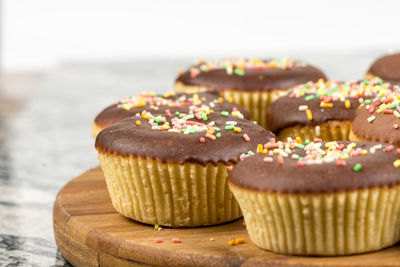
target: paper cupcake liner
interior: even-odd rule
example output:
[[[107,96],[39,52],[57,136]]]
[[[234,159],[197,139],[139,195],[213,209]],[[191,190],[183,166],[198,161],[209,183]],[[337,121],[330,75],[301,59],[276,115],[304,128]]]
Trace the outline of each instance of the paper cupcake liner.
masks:
[[[299,125],[285,128],[280,131],[277,136],[278,140],[286,141],[288,137],[295,138],[298,136],[304,141],[304,140],[308,139],[312,141],[315,138],[320,138],[324,141],[349,141],[349,134],[351,130],[351,122],[349,121],[332,120],[318,125],[309,126]],[[317,127],[319,127],[319,135],[318,132]]]
[[[345,192],[339,192],[331,194],[283,194],[243,189],[230,183],[230,188],[238,201],[243,212],[246,225],[250,238],[255,245],[264,249],[279,253],[298,255],[320,255],[331,256],[355,254],[378,250],[392,245],[400,240],[400,186],[363,189]]]
[[[216,167],[210,163],[205,166],[194,163],[174,164],[161,162],[157,160],[135,157],[124,157],[100,152],[99,158],[104,174],[111,199],[114,207],[122,215],[144,223],[175,227],[188,227],[219,224],[233,220],[242,216],[238,204],[231,193],[228,186],[228,165],[218,163]]]
[[[101,130],[103,130],[103,127],[101,127],[97,124],[94,121],[91,127],[92,135],[93,138],[97,138],[96,137]]]
[[[283,90],[259,91],[255,91],[233,90],[221,90],[221,95],[226,99],[231,99],[232,97],[233,101],[247,109],[250,112],[252,120],[255,120],[258,124],[267,129],[268,129],[268,124],[266,118],[266,114],[267,108],[270,104],[278,99],[282,94]]]
[[[352,141],[369,142],[389,143],[391,143],[389,140],[381,139],[377,138],[379,139],[374,140],[372,139],[359,136],[356,135],[351,128],[349,135],[349,140]],[[394,145],[398,147],[400,147],[400,142],[398,143],[392,143]]]

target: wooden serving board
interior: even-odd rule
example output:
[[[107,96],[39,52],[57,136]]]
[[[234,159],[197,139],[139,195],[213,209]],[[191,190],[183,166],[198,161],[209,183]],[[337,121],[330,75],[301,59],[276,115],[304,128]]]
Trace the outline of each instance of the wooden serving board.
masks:
[[[378,252],[354,256],[340,257],[300,257],[275,254],[258,248],[252,244],[248,236],[242,220],[216,226],[208,227],[176,229],[164,228],[160,231],[155,230],[153,226],[139,223],[119,215],[112,206],[101,169],[95,168],[72,180],[61,189],[54,204],[53,217],[55,240],[60,251],[69,262],[76,266],[146,266],[150,265],[169,266],[257,266],[261,265],[276,266],[400,266],[400,245]],[[228,241],[240,237],[245,237],[246,243],[228,247]],[[172,243],[171,238],[180,238],[182,243]],[[163,238],[163,243],[154,243],[157,237]]]

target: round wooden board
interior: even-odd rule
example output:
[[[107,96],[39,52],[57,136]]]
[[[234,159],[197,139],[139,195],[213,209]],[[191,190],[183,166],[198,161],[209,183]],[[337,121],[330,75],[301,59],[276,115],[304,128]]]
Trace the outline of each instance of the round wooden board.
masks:
[[[275,254],[258,248],[252,244],[248,236],[242,220],[216,226],[208,227],[176,229],[164,228],[160,231],[155,230],[153,226],[139,223],[119,215],[112,206],[101,169],[95,168],[72,180],[61,189],[55,201],[53,212],[53,220],[55,239],[59,250],[68,261],[75,266],[145,266],[150,265],[169,266],[257,266],[261,265],[278,266],[400,266],[400,245],[379,252],[353,256],[341,257],[300,257]],[[246,243],[228,247],[228,241],[239,237],[245,237]],[[156,237],[163,237],[164,243],[154,243]],[[183,243],[171,243],[174,237],[180,238]],[[215,239],[212,243],[209,238]]]

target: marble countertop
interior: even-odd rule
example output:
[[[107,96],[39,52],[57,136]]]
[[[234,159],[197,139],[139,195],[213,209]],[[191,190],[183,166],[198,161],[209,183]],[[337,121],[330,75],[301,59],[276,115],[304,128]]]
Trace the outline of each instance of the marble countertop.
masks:
[[[7,133],[4,140],[0,141],[0,266],[69,266],[57,249],[54,240],[52,226],[52,206],[58,191],[69,180],[90,168],[98,165],[96,152],[93,147],[94,141],[91,137],[90,126],[94,117],[101,109],[126,95],[132,95],[149,89],[161,93],[169,91],[172,87],[177,68],[186,68],[193,60],[181,60],[165,59],[163,60],[146,60],[138,61],[130,60],[115,62],[66,63],[59,66],[50,74],[22,113],[10,120],[0,117],[0,124],[7,124]],[[385,51],[376,51],[351,54],[339,54],[303,55],[296,57],[311,61],[322,69],[331,77],[337,79],[358,79],[373,59]]]

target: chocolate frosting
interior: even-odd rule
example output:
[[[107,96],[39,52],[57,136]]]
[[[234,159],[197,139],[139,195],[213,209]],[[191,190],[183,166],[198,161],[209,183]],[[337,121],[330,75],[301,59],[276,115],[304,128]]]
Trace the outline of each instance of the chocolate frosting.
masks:
[[[379,58],[372,64],[367,72],[375,76],[377,76],[384,80],[386,82],[388,82],[396,84],[400,83],[400,53],[395,53],[397,54],[392,54],[384,56],[380,58]]]
[[[331,193],[339,191],[343,191],[385,186],[392,186],[400,183],[400,168],[394,168],[393,163],[399,157],[394,150],[390,152],[378,150],[373,154],[368,154],[363,156],[351,157],[346,160],[346,166],[338,167],[335,161],[327,163],[307,165],[301,167],[297,166],[297,161],[287,157],[282,165],[278,163],[274,155],[274,162],[263,162],[265,155],[259,154],[250,157],[238,163],[233,169],[230,174],[230,179],[231,183],[243,188],[254,190],[282,193]],[[357,146],[366,150],[379,143],[357,142]],[[352,169],[356,163],[360,163],[362,167],[360,171],[356,172]],[[304,155],[306,151],[296,149],[296,153],[300,155]],[[347,144],[352,142],[337,142]]]
[[[276,68],[254,69],[246,69],[243,76],[236,75],[234,74],[230,75],[223,69],[215,69],[204,72],[203,70],[195,77],[191,77],[190,69],[186,71],[177,77],[176,82],[181,82],[187,85],[205,86],[215,90],[228,89],[235,89],[253,91],[285,89],[310,81],[318,81],[318,79],[328,79],[323,72],[315,67],[310,65],[304,66],[297,66],[287,69]]]
[[[400,125],[400,119],[395,117],[393,114],[386,114],[374,112],[373,114],[370,114],[368,110],[364,106],[356,110],[356,116],[352,124],[352,130],[355,135],[372,141],[379,142],[385,142],[395,144],[400,142],[400,129],[395,129],[393,126],[395,123]],[[366,120],[372,116],[373,115],[377,118],[371,123]]]
[[[142,107],[135,107],[128,110],[119,107],[119,103],[114,103],[116,104],[111,105],[106,108],[95,117],[95,122],[99,127],[105,128],[126,118],[132,117],[139,113],[143,111],[147,111],[161,113],[165,113],[166,110],[170,110],[170,112],[174,113],[176,112],[187,113],[189,109],[189,105],[187,106],[176,107],[172,107],[164,105],[156,106],[157,110],[156,110],[148,104]],[[212,108],[214,111],[226,111],[231,112],[233,108],[237,108],[241,112],[245,119],[250,119],[250,113],[246,111],[246,109],[239,105],[235,103],[229,103],[226,99],[222,103],[214,102],[215,106]],[[204,92],[198,94],[200,98],[206,98],[201,104],[210,105],[208,104],[221,97],[217,92]],[[178,99],[183,96],[190,98],[194,94],[178,93],[171,96],[164,98],[171,99]]]
[[[263,144],[267,142],[275,136],[261,127],[247,120],[238,118],[231,115],[225,117],[220,114],[215,112],[210,114],[207,121],[192,119],[194,121],[206,123],[215,122],[215,126],[220,128],[221,137],[215,140],[205,139],[205,143],[200,143],[200,138],[205,136],[205,131],[192,134],[176,133],[151,129],[151,126],[146,119],[139,117],[128,118],[117,123],[101,131],[97,136],[95,146],[98,151],[123,156],[132,156],[156,159],[168,163],[181,163],[190,162],[197,163],[204,165],[211,163],[215,165],[219,162],[224,163],[236,163],[242,153],[246,153],[250,150],[255,148],[259,144]],[[227,121],[237,121],[237,126],[241,128],[241,133],[231,130],[225,130],[224,128]],[[250,141],[246,142],[243,137],[244,132],[250,137]],[[141,126],[136,125],[137,120],[141,121]],[[169,116],[167,116],[167,122],[171,121]]]
[[[330,108],[320,108],[321,99],[317,98],[307,101],[302,97],[292,97],[286,96],[277,100],[270,105],[267,110],[267,119],[270,130],[276,134],[282,129],[296,125],[302,125],[306,126],[313,125],[317,125],[330,120],[347,120],[351,121],[354,119],[356,110],[359,105],[358,99],[348,98],[351,104],[349,109],[345,108],[344,102],[338,101],[332,101],[334,107]],[[299,111],[298,108],[301,105],[307,105],[311,111],[313,119],[309,121],[305,111]]]

